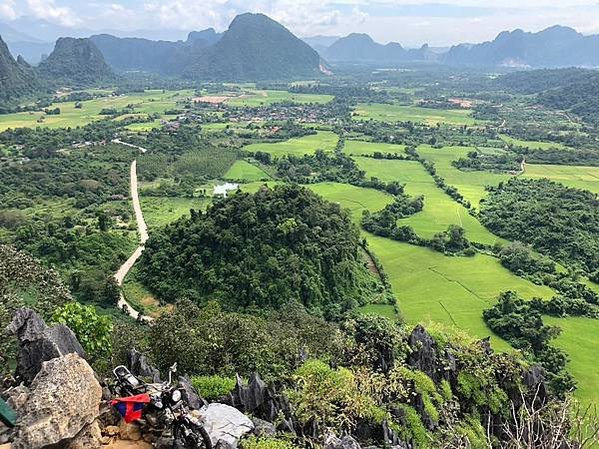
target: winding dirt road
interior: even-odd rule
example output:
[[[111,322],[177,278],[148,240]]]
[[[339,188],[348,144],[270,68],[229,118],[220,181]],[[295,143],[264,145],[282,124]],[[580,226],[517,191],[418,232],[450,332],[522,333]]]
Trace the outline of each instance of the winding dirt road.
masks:
[[[137,176],[136,159],[131,163],[130,172],[130,191],[140,240],[140,244],[133,253],[115,273],[114,277],[120,288],[126,276],[135,263],[140,257],[144,249],[145,243],[149,238],[139,199]],[[140,313],[136,310],[126,301],[121,289],[118,304],[119,308],[125,311],[133,318],[138,320]],[[143,154],[147,151],[146,149],[128,144],[115,139],[113,142],[139,149]],[[153,321],[152,317],[143,315],[144,321]]]

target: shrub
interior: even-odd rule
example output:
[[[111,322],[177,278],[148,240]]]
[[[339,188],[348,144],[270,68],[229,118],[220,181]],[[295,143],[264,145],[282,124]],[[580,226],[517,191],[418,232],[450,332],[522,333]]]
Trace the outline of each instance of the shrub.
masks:
[[[209,376],[196,376],[192,378],[193,385],[204,399],[211,401],[216,400],[226,395],[234,389],[236,383],[235,379],[216,375]]]
[[[297,449],[297,446],[290,441],[279,437],[275,438],[271,437],[259,437],[253,436],[241,442],[243,449]]]

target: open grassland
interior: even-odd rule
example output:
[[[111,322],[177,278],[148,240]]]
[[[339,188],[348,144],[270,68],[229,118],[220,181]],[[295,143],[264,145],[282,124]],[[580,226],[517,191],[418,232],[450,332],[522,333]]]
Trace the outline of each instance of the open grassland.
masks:
[[[266,186],[270,188],[274,188],[278,183],[277,181],[270,181],[266,182],[262,181],[255,181],[257,182],[245,183],[239,185],[239,190],[246,193],[255,193],[262,187]]]
[[[168,197],[153,197],[144,196],[140,197],[141,205],[145,220],[150,230],[167,225],[183,216],[189,215],[190,209],[205,210],[210,201],[208,198],[190,198]]]
[[[478,253],[473,257],[449,257],[429,249],[411,245],[367,234],[368,245],[380,259],[389,278],[394,292],[399,301],[400,312],[408,322],[413,323],[429,320],[453,325],[468,332],[472,335],[481,338],[492,334],[482,319],[482,311],[492,305],[500,292],[507,290],[517,291],[524,298],[553,296],[553,291],[546,287],[536,285],[513,274],[502,266],[496,258]],[[509,345],[498,337],[494,337],[493,341],[495,349],[502,350],[508,349]]]
[[[405,145],[398,145],[382,143],[375,143],[369,142],[349,140],[345,142],[343,153],[353,156],[373,155],[375,152],[386,153],[393,153],[403,154],[405,151]]]
[[[359,120],[373,120],[389,122],[408,121],[423,123],[429,125],[435,125],[442,123],[453,125],[475,125],[478,121],[471,117],[471,111],[462,109],[453,109],[449,110],[425,108],[416,106],[404,106],[396,104],[382,104],[374,103],[370,104],[360,103],[357,106],[353,114],[354,119]]]
[[[246,146],[242,149],[253,152],[260,151],[269,153],[275,156],[281,156],[288,155],[301,156],[305,154],[313,154],[319,149],[329,152],[334,151],[338,141],[338,135],[329,131],[319,131],[315,134],[306,136],[299,138],[293,138],[286,141],[274,143],[259,143]]]
[[[561,149],[567,149],[567,147],[560,143],[551,142],[533,141],[522,140],[511,137],[507,135],[500,135],[500,137],[505,143],[526,148],[530,149],[534,149],[543,150],[554,148]]]
[[[466,158],[468,153],[474,148],[464,147],[444,147],[440,149],[436,149],[428,145],[423,145],[418,147],[417,152],[424,158],[434,163],[439,176],[443,177],[449,185],[456,187],[461,194],[476,208],[478,207],[480,200],[486,196],[485,185],[497,186],[500,182],[510,179],[511,175],[500,173],[494,173],[487,171],[462,171],[453,166],[452,162],[461,158]]]
[[[599,195],[599,167],[575,166],[553,165],[547,165],[527,164],[525,171],[524,176],[530,178],[547,178],[554,181],[559,182],[567,186],[590,191]]]
[[[311,103],[317,103],[322,104],[327,103],[333,99],[333,96],[327,95],[291,93],[286,91],[270,90],[256,90],[245,93],[241,96],[232,97],[226,100],[226,103],[237,106],[247,106],[252,107],[267,106],[274,103],[291,102],[304,104]]]
[[[188,90],[174,91],[151,90],[140,93],[135,93],[119,96],[105,97],[81,102],[82,106],[79,110],[75,106],[76,102],[56,103],[51,105],[48,109],[60,108],[61,115],[46,115],[41,112],[28,112],[0,115],[0,131],[10,128],[46,126],[52,128],[81,126],[96,120],[103,119],[107,116],[100,115],[101,109],[112,109],[121,110],[129,105],[134,105],[135,114],[145,116],[153,113],[164,114],[166,110],[177,107],[177,102],[191,97],[193,92]],[[44,121],[38,124],[38,119],[44,114]]]
[[[328,182],[324,183],[314,184],[305,186],[329,201],[340,205],[341,207],[349,210],[353,220],[358,224],[364,210],[376,211],[381,209],[392,202],[393,198],[389,195],[383,192],[373,189],[365,188],[339,183]]]
[[[385,317],[393,321],[397,321],[400,317],[393,305],[385,304],[369,304],[359,307],[357,310],[361,313],[369,315],[376,315]]]
[[[549,324],[556,325],[562,329],[562,333],[555,341],[555,345],[565,350],[569,357],[568,369],[574,377],[577,382],[578,387],[575,394],[584,404],[599,404],[599,365],[597,361],[597,351],[599,340],[599,320],[581,317],[556,318],[550,317],[545,317],[545,321]]]
[[[270,179],[270,176],[260,168],[244,160],[237,160],[233,165],[226,173],[224,176],[224,179],[229,180],[235,180],[251,182]]]
[[[374,176],[383,181],[397,181],[406,185],[405,189],[406,193],[412,196],[424,195],[424,207],[422,211],[407,218],[399,220],[399,225],[411,225],[419,236],[431,239],[436,233],[446,230],[450,224],[455,224],[464,228],[468,238],[472,241],[488,244],[492,244],[501,239],[489,231],[461,205],[454,201],[450,197],[437,187],[432,178],[420,163],[414,161],[394,160],[378,160],[370,158],[357,157],[356,160],[360,168],[366,171],[367,176]]]

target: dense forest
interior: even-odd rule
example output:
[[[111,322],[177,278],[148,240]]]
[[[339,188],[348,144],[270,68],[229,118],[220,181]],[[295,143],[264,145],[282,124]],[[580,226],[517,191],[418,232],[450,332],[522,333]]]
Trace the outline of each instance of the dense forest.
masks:
[[[492,189],[490,195],[481,204],[480,216],[482,223],[498,235],[508,239],[529,243],[537,250],[567,264],[577,265],[589,272],[595,271],[599,266],[599,201],[596,195],[589,192],[566,187],[546,179],[534,180],[515,178]]]
[[[205,213],[194,211],[190,218],[183,218],[151,236],[141,260],[140,274],[143,282],[165,300],[187,297],[202,302],[211,297],[219,298],[226,308],[243,310],[250,308],[279,308],[293,300],[301,302],[311,312],[333,318],[373,298],[380,292],[380,284],[366,269],[361,249],[358,231],[350,221],[349,216],[336,205],[327,202],[306,189],[290,184],[273,188],[262,188],[256,194],[238,193],[224,200],[215,202]]]

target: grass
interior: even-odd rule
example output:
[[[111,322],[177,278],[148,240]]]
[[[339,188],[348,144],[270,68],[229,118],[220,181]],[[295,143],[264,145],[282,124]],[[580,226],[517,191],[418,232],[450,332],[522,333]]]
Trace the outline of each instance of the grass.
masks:
[[[575,166],[553,165],[545,165],[527,164],[524,176],[530,178],[547,178],[565,185],[571,187],[588,190],[599,195],[599,167]]]
[[[82,101],[82,109],[75,108],[75,102],[57,103],[50,105],[50,109],[57,107],[61,109],[61,115],[46,115],[41,124],[36,121],[45,113],[39,112],[28,112],[0,115],[0,131],[10,128],[25,127],[35,127],[39,126],[53,128],[82,126],[97,120],[106,119],[106,117],[99,114],[103,108],[113,108],[120,110],[131,104],[135,105],[135,114],[144,116],[153,113],[164,114],[165,110],[175,108],[177,102],[192,96],[194,92],[189,90],[175,91],[150,90],[142,93],[133,93],[121,96],[105,97],[87,101]],[[146,123],[142,125],[150,125]]]
[[[224,179],[229,180],[235,180],[252,182],[257,181],[270,179],[270,176],[260,168],[244,160],[237,160],[233,165],[226,173],[224,176]]]
[[[127,276],[124,281],[122,289],[125,298],[135,310],[139,311],[144,314],[155,318],[166,311],[172,309],[172,306],[161,306],[160,303],[153,295],[137,278],[136,272],[137,268],[134,267]]]
[[[432,250],[366,234],[371,249],[379,257],[390,280],[393,290],[399,302],[400,313],[410,324],[430,320],[455,326],[481,339],[492,334],[482,319],[482,311],[492,305],[501,291],[513,290],[526,298],[552,296],[554,292],[547,287],[536,285],[513,274],[502,266],[496,258],[478,253],[473,257],[448,257]],[[510,346],[500,338],[492,336],[494,347],[499,350],[507,350]]]
[[[453,200],[440,189],[436,185],[431,177],[421,164],[415,161],[393,160],[378,160],[370,158],[357,157],[356,160],[360,168],[366,171],[367,176],[374,176],[385,182],[396,180],[406,185],[405,192],[412,196],[424,195],[424,207],[422,211],[407,218],[399,220],[399,224],[412,226],[418,235],[427,238],[433,237],[436,233],[446,230],[450,224],[455,224],[464,228],[468,238],[472,241],[488,244],[492,244],[501,239],[490,232],[474,217],[464,207]]]
[[[400,316],[393,305],[385,304],[368,304],[357,309],[360,313],[371,315],[377,315],[385,317],[393,321],[399,320]]]
[[[140,199],[144,217],[149,229],[162,227],[184,216],[189,215],[190,208],[204,210],[210,201],[208,198],[190,198],[168,197],[154,197],[142,196]]]
[[[526,148],[531,149],[545,150],[553,148],[562,149],[567,149],[567,147],[560,143],[552,142],[532,141],[522,140],[511,137],[507,135],[501,135],[499,136],[505,143]]]
[[[286,91],[270,90],[253,90],[241,96],[229,98],[226,103],[237,106],[247,106],[252,107],[267,106],[274,103],[287,102],[291,102],[303,104],[312,103],[317,103],[322,104],[330,102],[334,97],[330,95],[308,94],[291,93]]]
[[[364,210],[376,211],[381,209],[392,202],[392,197],[386,193],[373,189],[358,187],[346,184],[329,182],[309,185],[306,186],[329,201],[339,204],[342,207],[348,209],[354,221],[358,224]]]
[[[354,141],[350,140],[345,142],[343,153],[353,156],[358,156],[371,155],[376,152],[387,153],[404,153],[405,145],[398,145],[382,143],[376,143],[360,141]]]
[[[452,165],[452,161],[467,157],[468,152],[473,151],[473,148],[465,147],[445,147],[441,149],[436,149],[428,145],[423,145],[418,147],[418,153],[424,158],[434,163],[438,174],[446,180],[447,184],[451,185],[457,188],[464,198],[470,201],[473,207],[478,208],[480,200],[486,196],[485,185],[497,186],[500,182],[510,179],[511,175],[500,173],[494,173],[487,171],[461,171]]]
[[[599,332],[599,320],[581,317],[556,318],[552,317],[545,317],[545,321],[550,324],[559,326],[563,331],[553,343],[567,352],[570,360],[567,367],[579,385],[574,395],[584,404],[599,404],[599,366],[597,362],[597,343]]]
[[[422,123],[433,126],[439,123],[443,123],[451,125],[474,125],[478,123],[475,119],[471,117],[471,111],[462,109],[456,109],[446,110],[426,108],[415,106],[404,106],[396,104],[380,104],[376,103],[368,104],[362,103],[357,105],[353,115],[355,119],[360,120],[369,119],[388,122],[407,121]]]
[[[260,151],[269,153],[275,156],[292,155],[297,156],[301,156],[305,154],[313,154],[319,149],[329,152],[334,151],[338,141],[338,135],[329,131],[319,131],[315,134],[306,136],[299,138],[293,138],[286,141],[274,143],[259,143],[246,146],[242,149],[253,152]]]

